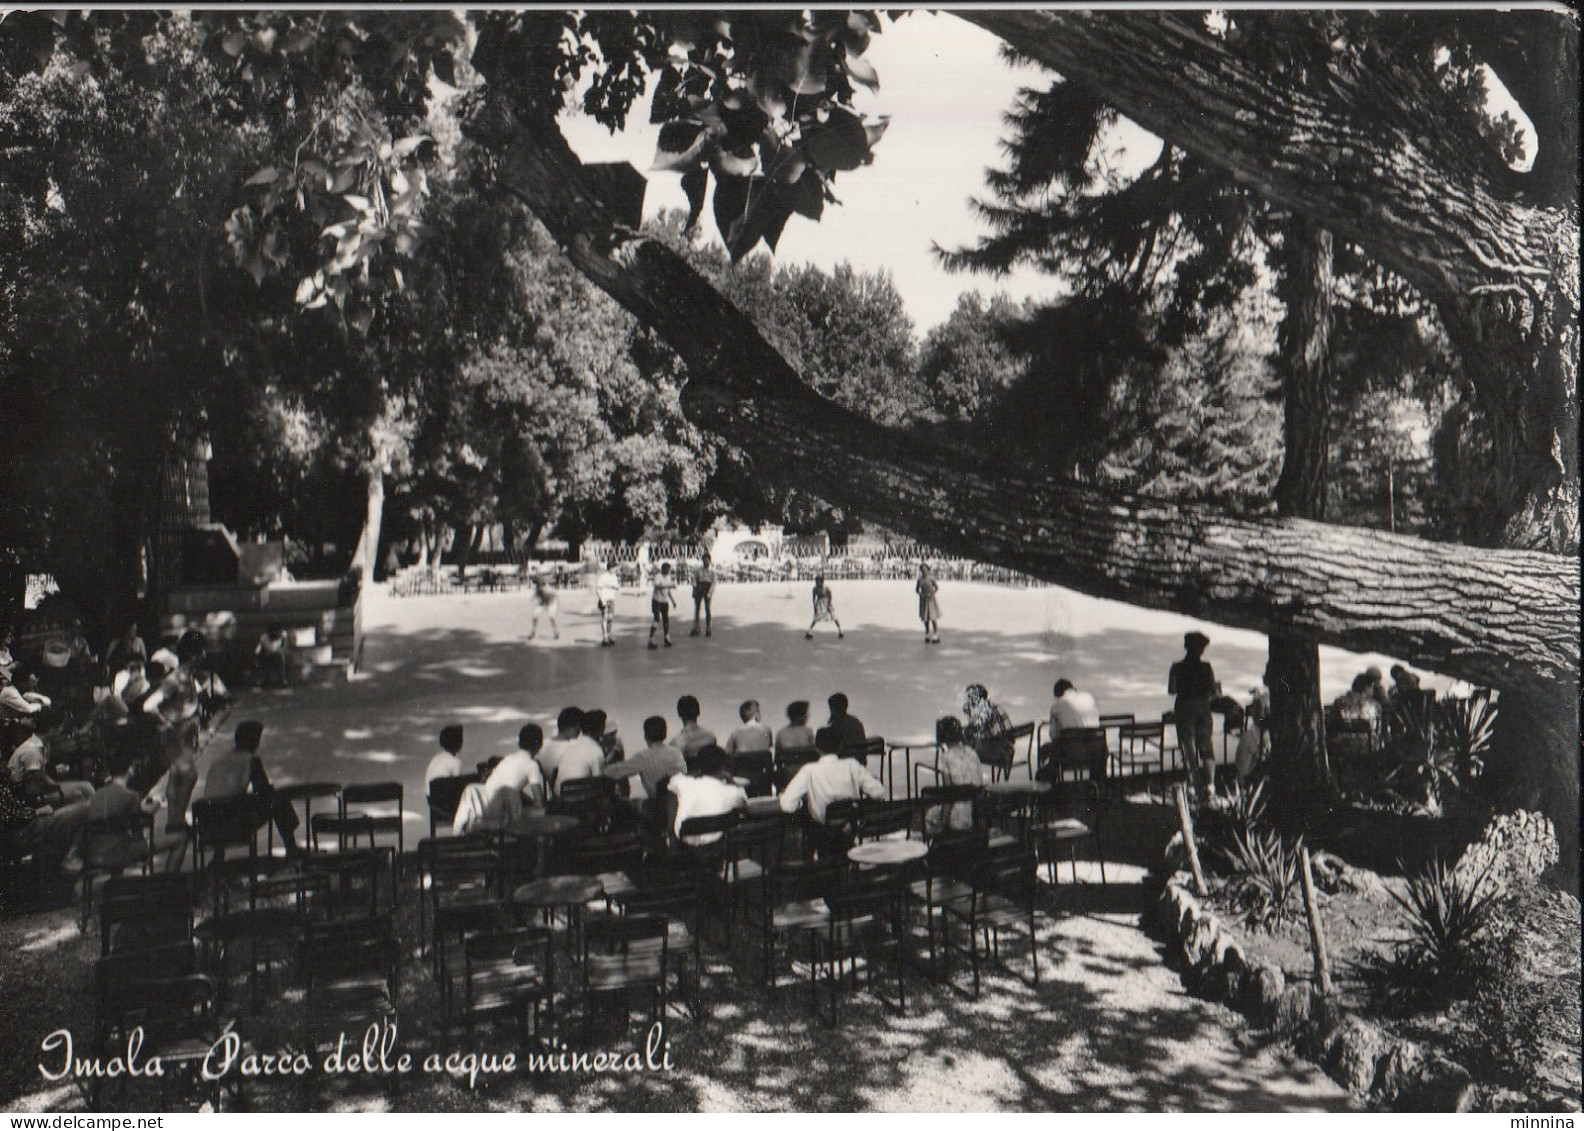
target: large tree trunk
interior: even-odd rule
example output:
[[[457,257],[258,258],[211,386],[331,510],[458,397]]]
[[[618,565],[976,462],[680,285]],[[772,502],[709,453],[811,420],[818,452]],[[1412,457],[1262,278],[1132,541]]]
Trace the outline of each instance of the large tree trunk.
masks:
[[[1329,457],[1329,427],[1331,366],[1332,242],[1330,234],[1299,216],[1289,219],[1276,263],[1278,295],[1286,308],[1279,335],[1278,348],[1284,399],[1284,461],[1274,493],[1279,515],[1320,521],[1325,518]],[[1270,636],[1267,677],[1271,693],[1273,778],[1282,807],[1293,810],[1296,799],[1315,795],[1329,780],[1317,644],[1311,637],[1280,631]]]
[[[1347,241],[1410,282],[1434,303],[1479,394],[1496,448],[1496,468],[1488,487],[1481,542],[1573,553],[1578,549],[1578,212],[1576,200],[1558,201],[1541,192],[1526,194],[1493,175],[1470,137],[1436,127],[1419,105],[1441,97],[1426,75],[1380,50],[1361,63],[1343,45],[1326,66],[1308,68],[1302,83],[1294,71],[1243,58],[1226,40],[1210,33],[1200,13],[970,9],[958,15],[998,35],[1021,54],[1087,84],[1136,122]],[[1559,73],[1576,89],[1554,92],[1569,114],[1577,115],[1577,66]],[[1555,35],[1577,50],[1577,26],[1570,14],[1555,13]]]
[[[379,561],[378,554],[381,535],[384,499],[384,478],[382,470],[376,465],[367,471],[365,522],[349,567],[361,568],[364,579],[372,584]]]

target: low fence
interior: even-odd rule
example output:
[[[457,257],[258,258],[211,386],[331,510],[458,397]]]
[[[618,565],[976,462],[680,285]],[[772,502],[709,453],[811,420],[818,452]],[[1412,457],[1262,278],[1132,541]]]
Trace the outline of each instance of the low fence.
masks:
[[[522,566],[475,566],[462,576],[455,566],[405,568],[390,580],[390,592],[397,597],[514,591],[526,587],[536,571],[554,589],[589,588],[593,563],[549,561]],[[761,582],[809,583],[822,574],[829,580],[908,580],[917,576],[919,557],[900,554],[860,556],[835,552],[824,558],[804,557],[715,564],[716,580],[722,584]],[[600,556],[611,563],[623,588],[643,587],[662,562],[669,562],[684,582],[702,558],[702,548],[698,544],[652,547],[645,563],[637,546],[606,547]],[[1003,567],[964,559],[933,556],[927,558],[936,577],[943,580],[968,580],[1019,588],[1038,587],[1046,584],[1025,574]]]

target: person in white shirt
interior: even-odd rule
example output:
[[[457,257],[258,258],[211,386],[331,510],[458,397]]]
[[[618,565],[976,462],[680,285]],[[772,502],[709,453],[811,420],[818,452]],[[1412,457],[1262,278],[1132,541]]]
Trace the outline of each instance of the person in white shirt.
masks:
[[[542,728],[530,722],[519,730],[518,749],[510,753],[497,764],[483,784],[486,809],[493,815],[498,807],[503,806],[508,810],[506,815],[509,820],[520,814],[524,802],[536,803],[544,799],[545,779],[536,757],[542,750],[544,743]]]
[[[739,754],[768,752],[772,749],[774,737],[770,728],[761,721],[761,707],[757,700],[748,700],[740,705],[739,714],[743,724],[729,736],[725,749],[728,754]]]
[[[690,772],[670,778],[669,789],[675,799],[675,813],[671,831],[679,837],[684,823],[690,819],[722,815],[746,806],[746,794],[742,788],[725,779],[725,753],[719,745],[711,744],[700,749]],[[681,837],[688,845],[700,846],[719,841],[724,834],[718,832]]]
[[[445,727],[440,731],[438,739],[441,750],[433,756],[426,767],[425,782],[426,792],[433,781],[439,778],[463,776],[466,772],[459,756],[464,740],[464,727],[453,724]]]
[[[538,756],[538,763],[546,781],[552,783],[553,790],[558,793],[561,782],[599,775],[604,765],[603,752],[595,741],[582,734],[583,712],[575,707],[566,707],[558,714],[556,738],[546,744]]]
[[[1091,694],[1077,689],[1072,682],[1066,679],[1058,679],[1053,687],[1054,700],[1050,710],[1050,742],[1055,743],[1062,731],[1069,728],[1093,728],[1099,726],[1099,714],[1095,699]]]
[[[39,714],[43,709],[52,705],[50,698],[32,690],[25,690],[20,684],[31,681],[25,672],[13,677],[13,669],[0,667],[0,718],[30,718]]]
[[[784,812],[792,813],[806,800],[810,816],[819,824],[824,824],[828,807],[833,801],[857,799],[861,796],[879,800],[888,797],[884,785],[858,761],[840,756],[840,736],[829,728],[821,730],[817,738],[820,751],[820,759],[802,766],[780,795],[780,807]]]
[[[600,573],[596,576],[595,587],[598,610],[601,618],[602,646],[614,645],[613,631],[615,602],[619,594],[619,579],[608,561],[602,563]]]
[[[91,798],[95,792],[93,785],[87,781],[55,780],[49,773],[49,744],[64,722],[64,714],[51,708],[40,712],[35,733],[22,741],[11,754],[7,764],[10,778],[22,796],[35,806],[46,804],[59,806]]]

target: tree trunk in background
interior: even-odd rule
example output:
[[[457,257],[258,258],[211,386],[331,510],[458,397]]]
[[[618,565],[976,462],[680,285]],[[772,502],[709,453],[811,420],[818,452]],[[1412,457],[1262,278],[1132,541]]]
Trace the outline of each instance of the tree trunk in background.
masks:
[[[361,567],[364,581],[372,583],[379,561],[378,554],[381,534],[384,499],[384,482],[383,471],[377,465],[367,471],[367,489],[365,523],[348,568]]]
[[[1312,70],[1301,85],[1279,69],[1246,58],[1206,28],[1199,13],[969,9],[957,15],[999,36],[1018,52],[1087,85],[1139,125],[1227,172],[1265,197],[1363,249],[1372,259],[1406,279],[1434,304],[1476,390],[1496,456],[1480,526],[1468,535],[1480,543],[1577,553],[1579,529],[1578,406],[1579,243],[1577,195],[1547,196],[1549,185],[1496,177],[1467,138],[1416,113],[1421,103],[1439,97],[1429,77],[1380,50],[1358,65],[1346,58]],[[1578,97],[1576,65],[1540,98],[1577,118]],[[1556,12],[1551,21],[1555,37],[1577,52],[1578,25],[1571,13]],[[1546,104],[1530,102],[1547,122]]]
[[[1332,374],[1330,342],[1333,276],[1331,234],[1298,216],[1286,224],[1282,248],[1275,262],[1278,295],[1286,309],[1278,337],[1278,358],[1284,394],[1284,459],[1275,494],[1279,515],[1319,521],[1325,519],[1329,456],[1329,391]],[[1275,803],[1292,813],[1299,809],[1295,802],[1323,794],[1329,780],[1317,641],[1299,632],[1279,631],[1270,635],[1267,678],[1271,693],[1272,777]]]

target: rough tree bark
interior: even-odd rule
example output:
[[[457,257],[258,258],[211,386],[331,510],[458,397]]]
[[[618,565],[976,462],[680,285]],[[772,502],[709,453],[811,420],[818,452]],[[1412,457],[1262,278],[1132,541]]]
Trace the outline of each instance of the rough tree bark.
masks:
[[[1425,78],[1380,53],[1365,66],[1333,66],[1304,84],[1243,58],[1192,13],[970,9],[957,14],[999,36],[1018,51],[1094,88],[1129,118],[1365,251],[1418,288],[1436,307],[1486,410],[1500,473],[1490,484],[1482,542],[1577,553],[1579,513],[1577,388],[1579,295],[1578,204],[1522,193],[1496,181],[1462,138],[1439,135],[1412,112],[1426,95]],[[1577,43],[1577,26],[1570,14],[1553,15],[1556,37]],[[1577,115],[1576,65],[1571,72],[1574,90],[1554,92]]]
[[[674,251],[615,223],[553,124],[522,120],[498,99],[486,105],[469,128],[498,152],[497,181],[532,208],[579,269],[677,350],[690,369],[683,405],[697,422],[757,455],[756,470],[769,481],[798,487],[946,550],[970,554],[1096,595],[1201,616],[1262,632],[1291,628],[1340,647],[1408,655],[1431,668],[1491,686],[1576,682],[1577,570],[1565,558],[1523,551],[1485,551],[1309,522],[1241,520],[1204,508],[1118,496],[1051,478],[879,425],[817,396],[745,316]]]
[[[1329,425],[1331,368],[1332,242],[1329,232],[1296,215],[1288,220],[1276,265],[1278,295],[1286,309],[1279,333],[1278,352],[1284,399],[1284,462],[1274,493],[1279,515],[1319,521],[1325,519],[1329,456]],[[1269,637],[1267,680],[1271,691],[1273,780],[1288,793],[1287,802],[1329,780],[1317,642],[1310,637],[1280,630]]]

